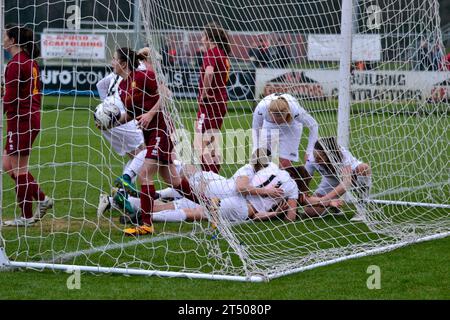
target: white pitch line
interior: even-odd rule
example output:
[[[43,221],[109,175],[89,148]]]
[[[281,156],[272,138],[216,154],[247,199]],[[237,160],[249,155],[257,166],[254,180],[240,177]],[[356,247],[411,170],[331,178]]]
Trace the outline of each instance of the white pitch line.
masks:
[[[103,252],[111,250],[121,249],[132,246],[140,244],[152,243],[169,240],[187,236],[195,234],[191,232],[190,233],[178,234],[171,234],[169,235],[152,237],[144,240],[137,239],[129,242],[123,243],[117,243],[109,245],[105,245],[83,250],[66,253],[61,255],[57,256],[50,260],[44,260],[40,262],[44,263],[61,263],[65,261],[70,260],[79,256],[88,255],[94,254],[98,252]]]

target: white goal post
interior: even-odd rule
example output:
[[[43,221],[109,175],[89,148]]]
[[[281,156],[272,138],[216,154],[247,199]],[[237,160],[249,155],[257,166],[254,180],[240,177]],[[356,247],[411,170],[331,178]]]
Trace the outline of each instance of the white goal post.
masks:
[[[280,5],[264,0],[138,0],[54,1],[36,0],[34,6],[17,7],[0,0],[0,25],[15,24],[32,28],[37,44],[45,47],[46,57],[38,59],[42,90],[41,127],[32,149],[28,169],[44,192],[55,202],[42,219],[26,227],[2,225],[22,216],[22,206],[16,203],[17,182],[3,167],[0,182],[0,271],[16,268],[69,271],[77,269],[85,272],[259,282],[347,260],[385,252],[416,243],[450,236],[449,106],[450,98],[450,62],[445,60],[440,24],[438,0],[330,0],[290,1]],[[296,98],[300,107],[317,122],[319,137],[333,137],[356,158],[355,163],[369,165],[371,176],[370,194],[362,195],[349,186],[339,210],[328,209],[317,217],[310,217],[304,205],[297,204],[295,221],[287,221],[286,204],[280,200],[280,213],[265,221],[255,220],[255,207],[246,194],[240,194],[236,210],[249,205],[248,217],[225,215],[225,202],[234,197],[206,197],[211,188],[211,175],[202,173],[199,150],[193,147],[201,116],[197,97],[205,61],[205,26],[211,21],[221,26],[228,36],[230,47],[227,75],[227,111],[217,139],[221,174],[212,178],[227,187],[236,171],[250,162],[252,157],[252,128],[255,108],[265,96],[275,93],[289,94]],[[165,122],[169,124],[174,157],[186,165],[180,173],[187,176],[200,207],[181,210],[184,199],[169,208],[172,198],[162,202],[154,199],[153,215],[154,235],[126,237],[122,229],[133,226],[128,208],[121,208],[113,184],[134,157],[118,153],[95,125],[93,114],[100,101],[96,83],[112,72],[111,61],[118,48],[138,49],[149,47],[149,68],[155,72]],[[311,127],[306,127],[294,150],[295,166],[304,165]],[[326,185],[317,171],[309,184],[309,195],[322,193]],[[345,164],[324,148],[339,183],[343,181],[340,171]],[[0,121],[2,150],[8,140],[2,97]],[[154,177],[154,185],[160,196],[169,185],[161,175]],[[0,57],[0,72],[3,86],[5,67],[13,56]],[[132,211],[139,212],[140,199],[127,195]],[[103,194],[110,205],[98,214]],[[167,168],[167,162],[160,162],[160,168]],[[274,131],[281,134],[284,124]]]

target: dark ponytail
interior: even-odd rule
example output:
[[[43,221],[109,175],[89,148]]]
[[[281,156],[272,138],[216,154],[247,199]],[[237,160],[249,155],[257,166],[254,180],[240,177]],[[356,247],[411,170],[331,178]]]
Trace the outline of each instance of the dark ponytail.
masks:
[[[228,34],[224,29],[217,24],[213,22],[209,23],[204,27],[204,31],[208,40],[215,43],[218,47],[224,51],[226,55],[229,55],[231,51],[231,47]]]
[[[255,171],[256,172],[260,171],[262,169],[267,167],[271,161],[271,152],[269,149],[263,148],[258,148],[253,152],[251,161],[250,163],[252,164]]]
[[[132,50],[132,49],[125,47],[116,50],[118,59],[121,62],[126,62],[128,67],[128,69],[133,70],[137,69],[140,63],[140,61],[145,61],[147,57],[143,54],[139,54]]]
[[[319,138],[316,142],[314,146],[314,150],[322,151],[326,156],[326,162],[325,166],[330,173],[336,174],[338,168],[334,167],[342,165],[343,159],[343,155],[338,143],[336,137],[327,137],[323,138]]]
[[[20,27],[16,25],[9,24],[5,26],[6,34],[10,39],[14,39],[14,43],[26,52],[32,59],[37,59],[40,55],[40,50],[39,45],[35,42],[34,38],[34,34],[31,28],[24,27]]]

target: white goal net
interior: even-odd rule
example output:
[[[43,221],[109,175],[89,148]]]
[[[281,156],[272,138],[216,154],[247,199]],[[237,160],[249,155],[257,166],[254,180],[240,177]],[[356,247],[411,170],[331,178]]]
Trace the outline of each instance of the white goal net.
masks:
[[[75,266],[86,271],[260,281],[344,260],[387,251],[413,243],[450,235],[449,117],[450,67],[440,29],[438,0],[356,0],[260,1],[160,0],[35,1],[33,5],[23,6],[4,1],[1,16],[5,25],[14,24],[33,29],[35,42],[41,46],[42,55],[38,60],[42,92],[41,127],[30,154],[28,169],[42,190],[54,203],[43,217],[26,226],[9,223],[23,216],[26,204],[20,203],[18,183],[7,168],[2,170],[0,226],[0,267],[69,269]],[[122,230],[138,226],[142,215],[142,200],[114,186],[116,178],[124,175],[133,156],[118,152],[95,125],[94,110],[102,101],[97,83],[113,71],[111,66],[120,47],[136,50],[148,48],[147,70],[155,71],[163,116],[174,147],[173,155],[178,170],[193,190],[195,201],[189,202],[174,188],[163,173],[152,177],[158,197],[152,201],[153,235],[130,236]],[[251,163],[256,144],[253,130],[264,98],[274,94],[291,96],[299,104],[289,102],[290,113],[296,117],[289,123],[279,123],[267,109],[261,124],[272,131],[272,160],[275,167],[267,184],[259,171],[247,178],[248,190],[238,189],[236,172]],[[218,67],[226,79],[226,86],[214,90],[226,95],[226,113],[209,120],[224,120],[212,141],[210,135],[198,133],[206,115],[199,108],[199,87],[208,83],[206,65],[212,48],[223,48],[227,43],[208,38],[211,22],[227,33],[229,48],[226,66],[215,65],[210,86],[218,86]],[[304,203],[334,192],[344,185],[346,192],[334,197],[341,199],[338,209],[324,201],[312,207]],[[283,180],[287,159],[295,167],[304,166],[302,180],[298,172]],[[207,167],[200,153],[210,153],[213,144],[215,165]],[[335,151],[324,137],[335,137],[341,146]],[[316,154],[325,154],[328,160],[325,167],[317,163]],[[10,141],[4,114],[3,146]],[[199,136],[210,143],[202,150],[196,147]],[[269,196],[268,190],[278,189],[283,189],[283,195]],[[14,52],[5,48],[8,53],[2,69],[14,56]],[[168,168],[167,162],[160,161],[157,168],[162,172]],[[217,175],[204,172],[205,168],[219,169]],[[137,191],[142,193],[142,180],[136,179]],[[219,108],[217,104],[203,103],[205,108]],[[32,199],[34,211],[43,203]],[[123,148],[131,133],[125,133],[122,143]],[[288,189],[289,179],[294,179],[295,188]],[[366,165],[364,175],[359,171],[360,165]],[[236,188],[230,196],[226,188]],[[224,196],[212,189],[222,189]]]

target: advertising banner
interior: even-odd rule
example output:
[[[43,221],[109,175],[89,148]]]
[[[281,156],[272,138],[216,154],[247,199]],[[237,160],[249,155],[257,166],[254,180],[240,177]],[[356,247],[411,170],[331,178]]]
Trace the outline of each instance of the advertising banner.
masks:
[[[351,80],[351,99],[356,102],[369,101],[447,101],[450,96],[450,72],[414,71],[354,71]],[[255,94],[256,100],[275,92],[288,92],[302,99],[313,100],[335,99],[338,95],[339,81],[339,70],[303,69],[257,69],[256,74]]]
[[[43,33],[41,36],[41,45],[42,57],[45,59],[62,58],[66,59],[89,60],[105,60],[105,35],[83,34],[67,34]]]
[[[110,68],[105,66],[103,67],[77,67],[63,66],[65,67],[57,66],[46,66],[40,70],[41,74],[41,79],[43,86],[43,90],[44,94],[96,94],[97,92],[96,83],[111,72]]]
[[[41,77],[45,94],[90,94],[97,94],[96,83],[111,72],[110,66],[96,67],[45,66],[41,71]],[[173,92],[175,98],[189,98],[196,99],[198,92],[198,86],[200,74],[198,69],[192,68],[176,68],[167,71],[166,76],[169,89]],[[231,70],[227,87],[230,100],[253,100],[255,96],[255,69],[247,70]]]

